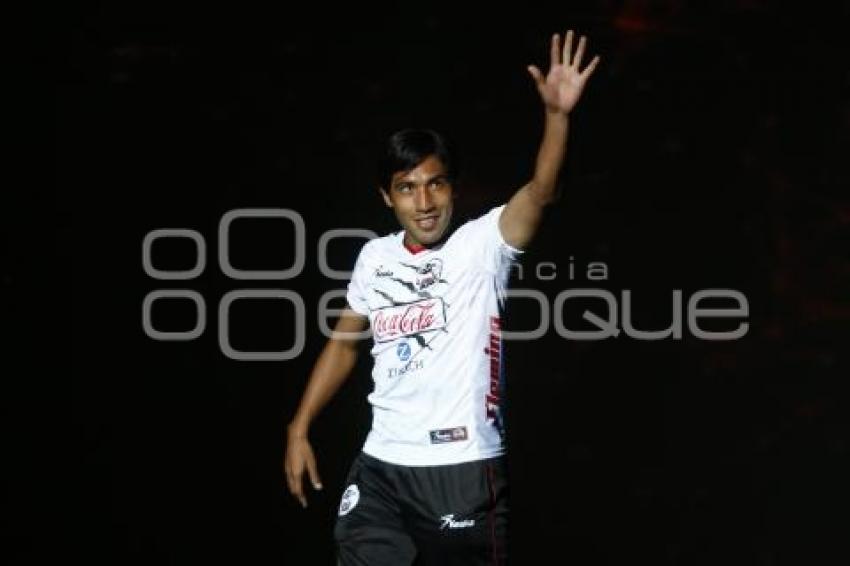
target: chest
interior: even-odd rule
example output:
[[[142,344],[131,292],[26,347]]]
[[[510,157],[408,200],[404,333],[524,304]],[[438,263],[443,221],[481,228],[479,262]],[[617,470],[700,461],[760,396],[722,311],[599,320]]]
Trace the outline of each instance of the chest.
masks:
[[[466,255],[449,257],[442,253],[431,253],[424,257],[386,258],[376,258],[369,269],[365,284],[373,331],[377,342],[384,342],[404,336],[444,330],[456,313],[458,308],[469,303],[471,297],[476,296],[476,281],[482,274]]]

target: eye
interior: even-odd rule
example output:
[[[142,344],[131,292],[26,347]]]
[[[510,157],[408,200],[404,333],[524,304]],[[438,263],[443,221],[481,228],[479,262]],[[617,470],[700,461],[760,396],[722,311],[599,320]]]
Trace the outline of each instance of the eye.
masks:
[[[406,193],[410,192],[412,186],[408,183],[404,183],[396,186],[396,190],[397,192]]]
[[[435,180],[431,181],[430,186],[433,189],[440,189],[444,187],[446,183],[444,179],[433,179]]]

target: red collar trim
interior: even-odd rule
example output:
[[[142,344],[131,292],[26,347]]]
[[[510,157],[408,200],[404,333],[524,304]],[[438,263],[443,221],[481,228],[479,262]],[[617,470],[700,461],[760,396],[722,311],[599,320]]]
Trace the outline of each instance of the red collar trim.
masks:
[[[406,249],[413,254],[417,254],[418,253],[427,250],[426,246],[419,244],[408,244],[403,241],[403,244]]]

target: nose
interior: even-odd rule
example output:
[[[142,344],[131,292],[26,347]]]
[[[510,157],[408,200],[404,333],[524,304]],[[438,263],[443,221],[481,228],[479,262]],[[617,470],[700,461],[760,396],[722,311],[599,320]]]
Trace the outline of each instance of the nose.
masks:
[[[415,205],[417,212],[429,212],[435,208],[433,197],[427,186],[420,185],[416,188],[415,201]]]

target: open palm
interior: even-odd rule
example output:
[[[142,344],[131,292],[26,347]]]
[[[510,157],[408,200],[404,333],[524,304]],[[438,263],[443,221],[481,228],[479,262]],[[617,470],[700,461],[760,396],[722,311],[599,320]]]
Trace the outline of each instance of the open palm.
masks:
[[[534,80],[539,93],[547,111],[568,114],[578,102],[587,81],[599,62],[599,56],[595,56],[582,72],[580,68],[586,45],[586,36],[581,36],[574,54],[572,53],[573,31],[569,30],[566,35],[563,48],[561,48],[559,35],[554,33],[551,44],[549,73],[544,77],[541,71],[536,66],[530,65],[528,69]]]

